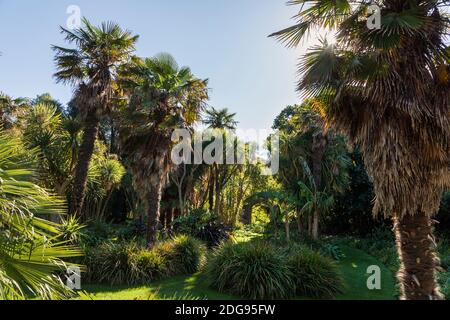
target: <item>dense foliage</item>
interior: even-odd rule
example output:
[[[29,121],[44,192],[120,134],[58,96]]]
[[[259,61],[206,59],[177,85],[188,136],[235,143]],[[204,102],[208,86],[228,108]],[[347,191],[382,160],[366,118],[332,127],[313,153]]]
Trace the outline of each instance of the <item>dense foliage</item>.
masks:
[[[195,273],[199,270],[205,255],[205,248],[203,244],[197,240],[186,236],[180,236],[160,243],[155,247],[151,249],[146,249],[136,243],[130,242],[107,242],[97,246],[88,248],[84,262],[87,267],[87,271],[86,275],[89,282],[94,283],[102,283],[112,285],[129,285],[144,284],[165,277]]]
[[[221,242],[230,238],[230,234],[231,228],[222,223],[217,215],[206,210],[200,209],[191,211],[187,216],[180,217],[174,221],[174,231],[178,233],[191,235],[207,243],[211,247],[218,246]]]
[[[297,246],[285,248],[263,241],[238,243],[237,244],[225,243],[215,250],[207,265],[207,272],[210,278],[212,287],[220,291],[242,297],[253,299],[284,299],[296,296],[315,298],[332,298],[343,291],[343,281],[335,263],[330,259],[325,257],[319,253],[305,247]]]

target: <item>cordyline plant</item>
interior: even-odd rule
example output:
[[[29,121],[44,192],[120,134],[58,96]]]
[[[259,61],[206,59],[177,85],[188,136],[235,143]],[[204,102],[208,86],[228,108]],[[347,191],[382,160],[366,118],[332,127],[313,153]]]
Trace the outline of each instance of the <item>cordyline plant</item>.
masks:
[[[450,81],[449,50],[445,43],[449,28],[449,20],[444,11],[449,1],[399,0],[375,1],[381,11],[381,28],[370,30],[367,26],[367,20],[370,15],[368,8],[373,3],[342,0],[291,0],[289,4],[302,6],[296,17],[297,24],[272,35],[292,48],[297,46],[308,33],[316,28],[325,28],[336,32],[336,43],[332,45],[323,40],[303,57],[300,66],[301,79],[297,89],[306,97],[321,97],[317,106],[324,110],[328,124],[344,133],[351,142],[359,145],[363,153],[367,169],[373,181],[376,195],[374,214],[383,214],[393,218],[401,266],[398,275],[403,299],[440,299],[441,295],[436,280],[435,270],[440,264],[435,254],[435,242],[432,233],[433,221],[432,216],[439,208],[442,192],[450,185],[449,163],[450,123],[449,119]]]

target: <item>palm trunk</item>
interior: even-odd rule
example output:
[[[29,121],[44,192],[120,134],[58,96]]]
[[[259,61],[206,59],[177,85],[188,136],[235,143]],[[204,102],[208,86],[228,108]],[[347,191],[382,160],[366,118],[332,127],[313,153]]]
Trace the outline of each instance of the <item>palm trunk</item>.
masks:
[[[160,213],[160,205],[162,197],[162,183],[161,179],[156,179],[159,181],[155,185],[151,187],[148,196],[148,205],[147,210],[148,214],[147,223],[147,244],[150,249],[154,247],[157,242],[157,227],[159,219]]]
[[[171,208],[167,211],[166,220],[166,228],[169,234],[173,233],[172,232],[172,229],[174,213],[175,208]]]
[[[429,300],[442,299],[436,279],[436,269],[439,263],[434,251],[435,244],[432,232],[432,222],[430,217],[422,213],[418,213],[415,215],[408,215],[402,218],[394,218],[394,226],[398,251],[401,265],[398,274],[398,278],[401,286],[402,296],[402,300]]]
[[[209,186],[208,197],[209,195],[209,210],[212,212],[214,208],[214,185],[215,187],[214,178],[214,174],[211,167],[210,171],[211,170]]]
[[[322,132],[318,132],[313,136],[312,151],[312,172],[315,182],[315,193],[322,191],[322,165],[326,144],[326,139]],[[320,213],[317,206],[313,214],[312,234],[312,238],[316,241],[319,237],[319,225]]]
[[[290,239],[290,224],[289,217],[289,213],[286,209],[285,216],[285,224],[286,240],[289,245]]]
[[[217,216],[220,216],[221,210],[221,187],[219,179],[218,180],[219,175],[217,173],[216,177],[215,196],[215,206],[214,211]]]
[[[88,115],[85,126],[83,138],[79,153],[75,172],[71,203],[70,208],[70,213],[77,217],[82,217],[82,213],[85,196],[88,177],[88,172],[89,166],[94,150],[95,143],[99,130],[100,122],[95,114],[92,113]]]
[[[318,240],[319,236],[319,211],[316,209],[314,212],[312,226],[312,237],[314,240]]]

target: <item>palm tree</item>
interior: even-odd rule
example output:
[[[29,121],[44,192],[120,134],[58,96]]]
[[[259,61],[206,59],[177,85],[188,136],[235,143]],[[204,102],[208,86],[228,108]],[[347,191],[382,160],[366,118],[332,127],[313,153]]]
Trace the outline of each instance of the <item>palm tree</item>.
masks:
[[[449,150],[450,132],[449,109],[450,98],[449,65],[450,57],[443,40],[449,29],[449,21],[444,12],[440,1],[422,1],[388,0],[379,3],[382,15],[381,30],[368,30],[366,22],[369,4],[343,0],[337,2],[329,0],[291,0],[290,4],[308,4],[296,15],[298,24],[272,35],[292,46],[297,46],[307,33],[315,27],[323,27],[337,30],[337,40],[335,45],[330,45],[325,41],[308,52],[300,66],[302,77],[298,89],[306,96],[312,97],[321,96],[327,120],[331,125],[346,134],[350,141],[360,146],[368,172],[373,180],[376,198],[374,214],[380,213],[393,218],[401,266],[398,274],[403,299],[440,299],[441,295],[436,280],[435,271],[438,265],[434,249],[435,243],[432,233],[433,222],[431,217],[439,208],[442,191],[449,186]]]
[[[94,26],[87,20],[83,18],[83,26],[72,31],[61,28],[67,42],[74,44],[76,48],[65,48],[57,46],[52,47],[56,53],[55,58],[57,70],[54,76],[58,82],[73,84],[76,89],[73,100],[74,105],[84,124],[84,133],[76,166],[70,210],[71,214],[81,217],[87,181],[87,173],[94,149],[94,145],[98,134],[101,119],[110,112],[114,105],[114,99],[116,92],[116,83],[117,71],[120,65],[127,62],[134,49],[138,36],[133,36],[130,31],[123,31],[118,24],[110,23],[104,23],[99,27]]]
[[[236,129],[238,122],[234,119],[237,113],[230,113],[227,107],[219,110],[212,107],[205,111],[205,115],[202,122],[210,128],[215,129],[231,130],[232,131]]]
[[[35,175],[33,164],[29,162],[30,150],[26,150],[19,140],[0,133],[0,179],[1,183],[0,196],[0,300],[8,299],[25,299],[33,296],[46,299],[63,299],[69,297],[71,293],[56,274],[63,272],[66,265],[62,259],[81,256],[81,251],[63,241],[58,240],[62,233],[60,225],[47,221],[43,217],[63,214],[65,210],[64,202],[32,182]]]
[[[235,169],[229,170],[228,166],[220,166],[220,164],[215,163],[210,167],[209,174],[209,202],[210,210],[214,209],[215,213],[219,215],[221,211],[221,196],[222,190],[226,183],[235,172],[237,167]],[[235,119],[236,113],[230,113],[228,109],[229,108],[219,109],[212,107],[205,111],[205,115],[203,118],[203,124],[207,125],[209,129],[218,130],[223,131],[223,141],[227,139],[227,131],[235,131],[238,123]],[[215,201],[213,200],[215,195]]]
[[[141,200],[145,205],[148,216],[147,242],[149,247],[153,247],[157,240],[157,225],[160,213],[160,205],[163,186],[171,166],[170,161],[170,156],[172,145],[171,137],[174,129],[190,128],[198,119],[208,97],[207,81],[197,79],[188,67],[179,67],[173,57],[168,54],[161,54],[153,58],[137,59],[134,65],[124,69],[123,76],[123,84],[130,93],[130,101],[118,118],[120,125],[119,139],[121,150],[124,155],[133,175],[134,184]]]

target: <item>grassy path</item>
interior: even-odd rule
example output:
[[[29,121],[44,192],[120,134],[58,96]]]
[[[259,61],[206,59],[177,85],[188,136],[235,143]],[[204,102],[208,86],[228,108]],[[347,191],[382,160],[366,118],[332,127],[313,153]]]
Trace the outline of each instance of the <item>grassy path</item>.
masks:
[[[362,251],[348,247],[342,246],[341,249],[346,256],[338,263],[347,286],[345,293],[337,297],[338,300],[389,300],[394,299],[395,285],[394,277],[390,271],[375,258]],[[92,298],[98,300],[148,300],[149,298],[156,299],[195,299],[226,300],[237,299],[210,289],[209,290],[205,277],[200,274],[184,277],[176,277],[144,286],[131,288],[127,287],[87,286],[84,289],[91,294]],[[367,288],[367,280],[369,276],[366,272],[368,267],[372,265],[378,265],[381,269],[381,277],[382,289],[378,290],[372,291]]]

